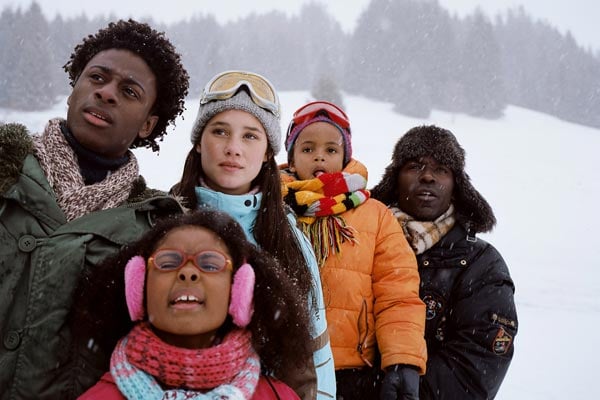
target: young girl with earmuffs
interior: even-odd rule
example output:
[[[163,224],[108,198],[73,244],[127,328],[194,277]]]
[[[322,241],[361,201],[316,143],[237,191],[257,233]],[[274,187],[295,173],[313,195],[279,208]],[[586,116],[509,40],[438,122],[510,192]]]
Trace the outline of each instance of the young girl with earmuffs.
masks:
[[[110,369],[95,386],[82,395],[80,399],[299,399],[298,395],[288,386],[272,377],[293,366],[306,366],[311,360],[312,351],[306,299],[280,269],[274,259],[247,241],[241,227],[225,213],[214,211],[200,211],[161,221],[140,239],[96,268],[85,271],[77,291],[77,308],[72,320],[74,331],[91,346],[114,347],[110,361]]]

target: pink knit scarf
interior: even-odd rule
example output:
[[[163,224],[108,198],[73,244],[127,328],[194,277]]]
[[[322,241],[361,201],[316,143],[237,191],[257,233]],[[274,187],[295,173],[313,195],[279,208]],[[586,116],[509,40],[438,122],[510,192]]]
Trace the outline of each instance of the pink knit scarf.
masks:
[[[111,373],[119,375],[119,371],[132,370],[128,368],[122,368],[125,363],[136,369],[140,370],[154,378],[159,382],[171,388],[184,388],[202,392],[222,386],[231,386],[235,387],[244,394],[244,398],[250,398],[258,382],[260,371],[260,363],[257,355],[252,348],[250,331],[237,329],[227,334],[220,344],[205,349],[187,349],[173,346],[164,342],[155,335],[148,323],[142,323],[135,326],[132,330],[117,346],[111,360]],[[117,376],[115,380],[131,378],[131,374],[127,372],[126,376]]]

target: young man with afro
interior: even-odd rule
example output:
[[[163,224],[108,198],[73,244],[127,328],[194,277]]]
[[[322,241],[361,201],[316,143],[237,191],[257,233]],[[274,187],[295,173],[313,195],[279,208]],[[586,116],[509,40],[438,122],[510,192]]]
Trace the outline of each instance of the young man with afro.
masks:
[[[68,320],[75,285],[82,268],[92,266],[142,235],[158,218],[183,212],[177,200],[161,192],[147,188],[131,148],[146,147],[158,151],[157,140],[166,135],[166,129],[184,109],[189,77],[174,47],[164,35],[144,23],[120,20],[109,24],[77,45],[65,67],[72,87],[66,119],[51,119],[41,134],[32,136],[19,124],[0,125],[0,283],[0,399],[73,399],[96,382],[107,366],[109,354],[104,354],[91,338],[76,337],[69,328]]]

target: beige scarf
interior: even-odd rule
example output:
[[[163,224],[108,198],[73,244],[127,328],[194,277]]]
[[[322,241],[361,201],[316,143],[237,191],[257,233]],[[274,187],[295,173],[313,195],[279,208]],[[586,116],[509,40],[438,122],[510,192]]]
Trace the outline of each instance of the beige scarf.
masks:
[[[399,222],[410,245],[417,255],[422,254],[433,246],[447,233],[451,230],[455,223],[454,212],[454,208],[451,204],[449,209],[443,214],[433,221],[417,221],[411,216],[403,212],[397,207],[389,207]]]
[[[71,221],[77,218],[95,211],[114,208],[123,203],[128,197],[132,188],[134,180],[138,177],[139,171],[137,161],[133,153],[129,152],[129,161],[120,168],[107,176],[103,181],[90,185],[85,185],[81,174],[76,155],[66,140],[60,129],[61,119],[54,119],[49,121],[43,134],[33,137],[34,147],[34,153],[44,172],[49,183],[56,195],[58,204],[66,216],[67,221]]]

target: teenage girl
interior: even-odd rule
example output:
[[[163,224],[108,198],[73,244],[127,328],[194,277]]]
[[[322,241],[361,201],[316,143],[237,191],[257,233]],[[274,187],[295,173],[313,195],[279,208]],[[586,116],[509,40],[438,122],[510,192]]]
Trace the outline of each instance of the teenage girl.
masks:
[[[200,106],[191,135],[192,147],[187,157],[182,177],[172,190],[174,194],[183,197],[185,205],[191,209],[209,207],[227,212],[242,226],[248,239],[275,257],[282,269],[295,283],[309,303],[313,340],[313,367],[288,371],[284,376],[277,376],[296,390],[303,399],[317,399],[329,400],[335,397],[335,376],[326,320],[318,267],[309,242],[297,227],[293,213],[285,209],[281,196],[281,185],[278,168],[275,158],[281,147],[280,105],[276,91],[267,79],[255,73],[240,71],[227,71],[216,76],[207,83],[200,100]]]

